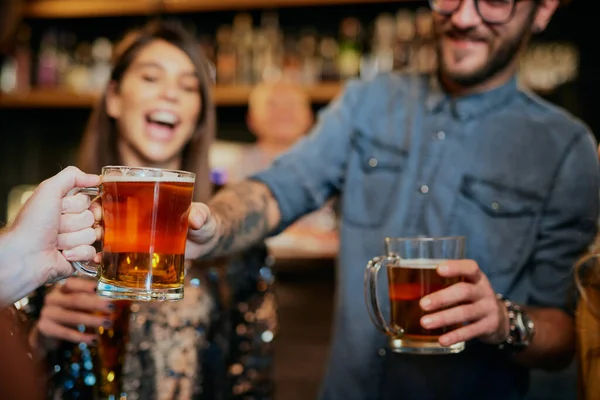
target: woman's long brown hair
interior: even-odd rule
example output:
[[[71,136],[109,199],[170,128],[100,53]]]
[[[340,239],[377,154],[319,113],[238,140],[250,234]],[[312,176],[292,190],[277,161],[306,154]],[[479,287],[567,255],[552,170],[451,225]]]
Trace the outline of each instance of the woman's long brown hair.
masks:
[[[211,193],[209,162],[209,148],[215,136],[215,108],[211,95],[212,80],[210,76],[209,65],[194,38],[178,24],[174,22],[153,22],[141,29],[128,33],[116,47],[112,71],[109,84],[116,84],[117,91],[124,75],[143,47],[156,40],[163,40],[179,48],[189,57],[193,64],[200,83],[200,91],[202,110],[191,140],[183,147],[181,169],[196,173],[196,180],[194,197],[195,201],[207,201]],[[106,103],[106,91],[95,107],[89,120],[78,153],[78,166],[84,171],[92,173],[100,173],[102,167],[108,165],[122,165],[123,162],[117,148],[118,132],[116,121],[108,115]]]
[[[600,304],[594,304],[590,299],[589,293],[593,290],[600,293],[600,238],[598,238],[596,243],[591,247],[590,251],[577,262],[575,266],[575,283],[582,301],[589,311],[591,315],[600,320]]]

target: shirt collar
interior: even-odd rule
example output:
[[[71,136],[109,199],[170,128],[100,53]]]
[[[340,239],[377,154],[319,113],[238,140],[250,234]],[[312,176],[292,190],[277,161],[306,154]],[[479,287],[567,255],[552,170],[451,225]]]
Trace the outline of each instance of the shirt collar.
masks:
[[[454,98],[450,97],[444,92],[436,75],[432,75],[430,79],[429,90],[426,100],[426,107],[430,113],[437,113],[446,110],[450,112],[459,120],[464,120],[477,117],[501,106],[509,101],[518,91],[517,79],[515,75],[506,83],[494,89],[485,92]]]

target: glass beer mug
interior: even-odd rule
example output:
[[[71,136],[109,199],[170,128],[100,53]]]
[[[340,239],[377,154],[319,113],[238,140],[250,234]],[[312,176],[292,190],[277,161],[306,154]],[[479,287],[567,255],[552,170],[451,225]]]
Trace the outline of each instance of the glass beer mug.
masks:
[[[444,238],[385,238],[386,256],[375,257],[368,263],[365,273],[365,297],[370,317],[375,326],[389,337],[389,346],[392,351],[400,353],[425,354],[451,354],[461,352],[465,347],[465,342],[460,342],[445,348],[439,343],[438,337],[459,327],[453,326],[434,329],[424,329],[419,322],[425,314],[419,304],[422,297],[450,286],[460,281],[460,277],[446,278],[439,275],[435,268],[446,260],[464,258],[465,254],[464,237],[446,237]],[[382,267],[387,271],[388,293],[390,310],[389,323],[385,319],[380,306],[377,287],[378,273]]]
[[[188,219],[194,190],[195,174],[183,171],[117,166],[107,166],[102,169],[100,186],[80,189],[73,191],[101,198],[104,234],[102,245],[102,261],[99,266],[92,263],[73,262],[74,267],[81,273],[98,279],[97,293],[108,298],[149,301],[154,300],[179,300],[183,298],[185,249],[188,227]]]

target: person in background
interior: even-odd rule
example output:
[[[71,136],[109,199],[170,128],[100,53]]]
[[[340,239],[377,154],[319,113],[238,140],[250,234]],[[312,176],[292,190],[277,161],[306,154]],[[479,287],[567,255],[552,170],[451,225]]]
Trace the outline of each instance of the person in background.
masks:
[[[104,95],[92,114],[80,148],[79,165],[83,170],[99,172],[103,165],[125,165],[187,170],[196,173],[195,201],[206,201],[212,190],[209,178],[208,151],[215,134],[215,110],[211,95],[211,69],[193,38],[176,23],[154,23],[126,35],[116,49],[111,77]],[[123,381],[128,400],[229,398],[239,377],[227,376],[229,363],[253,362],[251,358],[240,359],[238,338],[231,333],[240,323],[231,326],[233,316],[240,300],[250,292],[255,303],[245,304],[249,313],[262,305],[260,299],[265,293],[258,293],[257,285],[266,255],[259,251],[247,255],[246,270],[241,274],[233,273],[236,267],[224,262],[197,263],[187,266],[185,296],[180,302],[132,303],[128,349],[125,360]],[[86,397],[96,379],[84,379],[93,371],[74,355],[81,344],[93,346],[97,338],[94,332],[99,327],[110,328],[113,302],[95,295],[96,282],[82,278],[72,278],[50,291],[45,297],[39,320],[31,334],[31,340],[41,352],[50,350],[47,359],[52,369],[56,364],[61,372],[54,377],[53,396],[64,398]],[[256,335],[260,335],[262,318],[246,323]],[[261,391],[250,379],[239,395],[246,395],[248,390]],[[243,280],[244,287],[230,282],[230,273]],[[251,340],[248,353],[257,346]],[[82,323],[87,329],[77,329]]]
[[[600,396],[600,269],[600,237],[597,237],[595,242],[590,248],[587,254],[580,259],[575,268],[575,281],[581,298],[578,304],[576,315],[578,373],[579,371],[578,400],[598,400]],[[600,145],[597,152],[600,159]]]
[[[244,147],[229,174],[229,182],[238,182],[269,167],[275,159],[287,151],[308,132],[314,122],[314,117],[309,97],[300,85],[284,80],[280,80],[273,82],[263,82],[252,89],[248,103],[247,126],[256,139],[256,143]],[[294,255],[322,257],[335,257],[339,245],[338,241],[334,201],[330,201],[322,208],[302,218],[280,234],[267,240],[267,244],[275,258],[279,255],[288,258]]]
[[[588,254],[580,260],[576,268],[576,280],[581,299],[578,305],[576,317],[577,325],[577,352],[579,372],[579,400],[596,400],[600,398],[600,265],[598,258],[600,251],[598,240]]]
[[[74,167],[68,167],[39,185],[11,224],[0,232],[0,392],[3,398],[32,400],[43,398],[43,384],[39,367],[30,356],[32,351],[27,344],[24,324],[20,315],[15,308],[8,305],[37,287],[72,275],[74,271],[70,261],[87,261],[95,259],[96,251],[92,245],[102,231],[92,227],[94,221],[100,218],[97,208],[90,208],[89,196],[68,195],[71,190],[80,187],[94,186],[99,184],[99,176],[86,174]]]
[[[320,398],[326,400],[394,399],[401,396],[404,400],[455,399],[527,399],[530,373],[534,369],[562,369],[573,360],[575,339],[572,296],[573,283],[572,266],[596,235],[599,210],[600,173],[595,142],[588,128],[574,117],[517,86],[516,73],[521,54],[534,34],[545,29],[559,4],[559,0],[431,0],[439,69],[434,75],[380,75],[370,80],[349,82],[341,96],[322,112],[311,133],[264,171],[219,192],[206,204],[194,204],[187,248],[188,257],[208,258],[240,250],[268,235],[279,233],[300,217],[321,207],[329,198],[340,195],[342,220],[335,325],[328,368]],[[465,278],[459,283],[420,299],[420,305],[426,314],[420,321],[425,329],[460,326],[438,338],[443,347],[467,340],[466,349],[459,354],[442,357],[425,357],[396,354],[387,350],[387,338],[371,324],[363,298],[365,264],[374,256],[384,253],[384,237],[420,237],[465,235],[467,260],[449,262],[436,270],[442,276]]]

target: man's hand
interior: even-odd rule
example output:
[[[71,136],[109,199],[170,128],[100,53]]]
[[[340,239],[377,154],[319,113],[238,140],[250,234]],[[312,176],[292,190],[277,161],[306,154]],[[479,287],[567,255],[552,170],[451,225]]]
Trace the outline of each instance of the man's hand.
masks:
[[[476,262],[469,260],[459,260],[455,261],[449,261],[438,267],[437,272],[444,277],[461,277],[465,280],[422,298],[420,304],[423,310],[430,312],[421,319],[422,326],[427,329],[431,329],[461,324],[465,325],[440,337],[439,341],[442,346],[449,346],[462,341],[478,338],[484,342],[492,344],[502,343],[509,335],[509,320],[507,311],[497,298],[486,276],[480,269]]]
[[[221,189],[210,201],[208,205],[200,203],[193,203],[189,216],[189,224],[188,241],[186,247],[186,259],[205,258],[228,255],[243,251],[264,238],[280,223],[281,217],[279,207],[269,188],[264,184],[256,181],[248,180]]]
[[[215,216],[207,205],[203,203],[192,203],[189,218],[188,242],[186,248],[186,259],[196,259],[210,253],[216,244],[217,236],[217,220]]]
[[[69,261],[84,261],[93,259],[97,253],[92,245],[102,235],[101,228],[93,228],[94,221],[101,217],[97,204],[91,207],[89,197],[84,195],[66,196],[74,187],[85,187],[99,185],[100,176],[87,174],[74,167],[68,167],[55,176],[41,183],[27,201],[11,226],[0,238],[0,303],[15,300],[41,285],[59,280],[71,275],[75,271]]]

